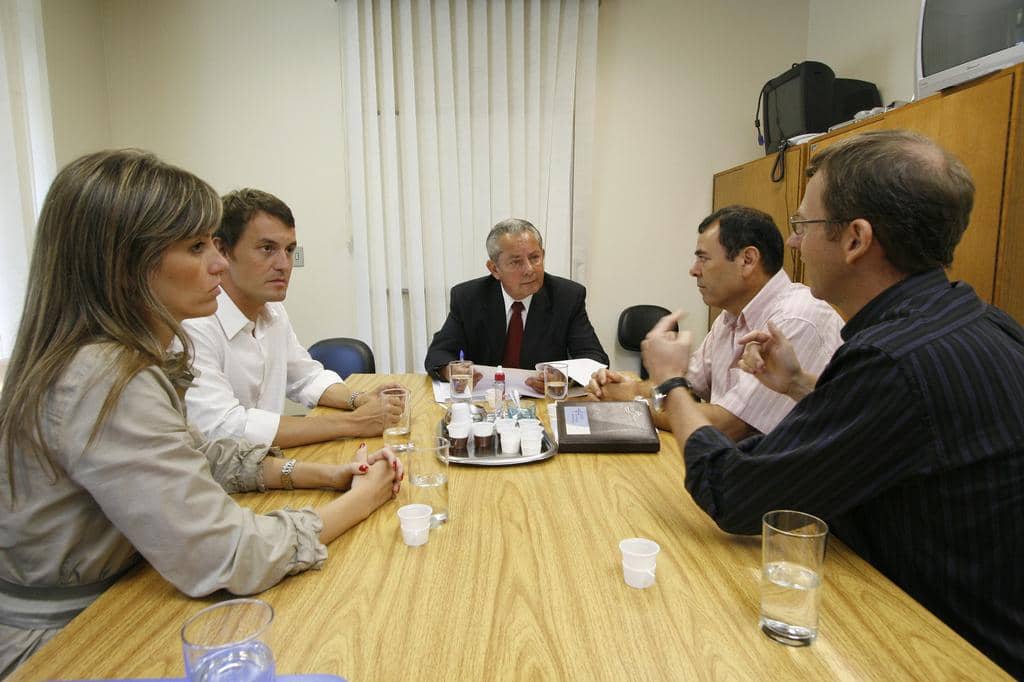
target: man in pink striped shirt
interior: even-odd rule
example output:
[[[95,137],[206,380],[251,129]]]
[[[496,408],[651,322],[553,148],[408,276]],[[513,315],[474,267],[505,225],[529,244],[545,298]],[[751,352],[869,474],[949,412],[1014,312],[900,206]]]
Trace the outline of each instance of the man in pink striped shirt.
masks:
[[[734,440],[759,432],[769,432],[796,404],[791,398],[766,388],[737,366],[744,348],[738,341],[750,331],[765,328],[770,321],[792,342],[802,366],[819,374],[841,343],[842,319],[831,306],[813,296],[805,285],[792,282],[782,268],[784,248],[782,237],[769,214],[744,206],[728,206],[713,213],[699,224],[695,262],[690,270],[706,304],[723,309],[700,346],[691,357],[687,375],[693,393],[703,400],[699,407],[712,424]],[[651,383],[631,380],[614,371],[602,370],[594,374],[588,390],[601,400],[627,400],[651,395]],[[654,416],[660,427],[667,426],[656,411]]]

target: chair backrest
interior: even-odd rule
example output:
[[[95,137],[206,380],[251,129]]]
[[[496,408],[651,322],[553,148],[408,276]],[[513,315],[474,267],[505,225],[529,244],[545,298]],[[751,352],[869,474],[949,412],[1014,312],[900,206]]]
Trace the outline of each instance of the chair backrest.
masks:
[[[672,312],[660,306],[640,304],[628,307],[619,315],[617,335],[619,345],[626,350],[639,352],[641,343],[650,330],[658,320]],[[678,332],[678,324],[675,328]]]
[[[343,380],[353,373],[375,373],[375,362],[372,350],[367,344],[358,339],[343,337],[320,340],[309,348],[310,355],[327,369],[337,372]]]
[[[618,319],[617,339],[620,346],[627,351],[639,352],[641,343],[658,320],[671,312],[663,307],[655,305],[640,304],[628,307],[622,311]],[[648,374],[646,369],[641,363],[640,372],[641,379],[648,379]],[[674,329],[678,332],[678,324]]]

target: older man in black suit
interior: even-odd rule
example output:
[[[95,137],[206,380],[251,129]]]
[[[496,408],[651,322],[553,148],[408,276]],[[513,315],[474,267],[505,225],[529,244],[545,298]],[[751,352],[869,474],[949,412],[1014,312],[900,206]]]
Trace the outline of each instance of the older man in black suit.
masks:
[[[433,376],[447,381],[447,364],[463,352],[466,358],[483,365],[531,368],[538,362],[572,358],[588,358],[607,364],[608,358],[588,318],[585,306],[586,291],[583,286],[568,279],[545,274],[543,242],[538,230],[526,220],[510,219],[498,223],[490,230],[486,243],[489,258],[486,265],[491,275],[458,284],[452,289],[449,315],[441,329],[435,335],[425,358],[425,368]]]

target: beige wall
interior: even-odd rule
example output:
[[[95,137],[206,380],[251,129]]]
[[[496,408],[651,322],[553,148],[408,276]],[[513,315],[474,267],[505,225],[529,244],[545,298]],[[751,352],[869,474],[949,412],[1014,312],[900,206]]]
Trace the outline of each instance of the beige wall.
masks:
[[[275,0],[176,0],[172,2],[136,2],[132,0],[91,0],[81,3],[50,0],[45,1],[52,92],[60,94],[54,103],[59,157],[63,163],[90,149],[112,145],[143,147],[200,175],[221,192],[243,186],[259,187],[283,197],[296,215],[299,242],[304,246],[306,267],[294,271],[287,305],[300,339],[308,345],[323,337],[351,334],[354,305],[349,276],[351,271],[350,236],[340,105],[340,55],[336,4],[327,0],[283,3]],[[105,80],[106,111],[93,95],[100,80]]]
[[[111,142],[106,64],[102,25],[102,0],[45,0],[42,4],[54,130],[54,143],[58,168],[86,153],[109,147]]]
[[[240,0],[153,2],[126,0],[43,0],[58,158],[61,164],[94,147],[133,145],[148,148],[209,180],[219,192],[250,184],[281,195],[294,209],[307,266],[295,272],[287,306],[300,338],[308,344],[323,337],[352,333],[354,312],[348,207],[341,122],[340,61],[336,3],[329,1]],[[615,367],[636,368],[636,359],[615,346],[615,325],[621,309],[642,301],[690,311],[684,326],[702,335],[706,328],[706,310],[689,275],[697,222],[710,210],[713,173],[759,156],[752,121],[757,94],[764,82],[804,58],[822,59],[841,75],[878,81],[886,100],[912,93],[913,28],[918,0],[864,0],[854,9],[837,0],[602,0],[599,23],[593,224],[589,293],[590,314]]]
[[[841,77],[871,81],[878,85],[884,104],[897,100],[911,101],[914,93],[914,65],[920,0],[811,0],[808,26],[807,59],[826,63]]]
[[[689,311],[683,326],[694,331],[698,341],[706,330],[707,310],[688,271],[692,263],[697,223],[711,210],[712,174],[764,154],[756,144],[753,116],[758,93],[765,82],[804,57],[808,11],[807,0],[722,1],[686,0],[604,0],[599,16],[594,230],[588,299],[591,317],[615,367],[638,369],[636,355],[620,350],[615,341],[616,322],[621,309],[640,302]]]

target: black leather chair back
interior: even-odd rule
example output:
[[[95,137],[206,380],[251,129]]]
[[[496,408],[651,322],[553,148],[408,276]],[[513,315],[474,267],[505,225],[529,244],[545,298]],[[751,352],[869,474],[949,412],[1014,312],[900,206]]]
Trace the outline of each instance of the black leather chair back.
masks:
[[[618,319],[617,339],[620,346],[627,351],[639,352],[641,343],[648,333],[658,320],[671,312],[663,307],[655,305],[640,304],[628,307],[622,311]],[[641,363],[640,373],[641,379],[647,379],[649,375]],[[674,329],[678,332],[678,324]]]
[[[375,373],[375,362],[372,350],[367,344],[358,339],[343,337],[320,340],[309,348],[310,355],[328,369],[336,372],[344,379],[354,373]]]

